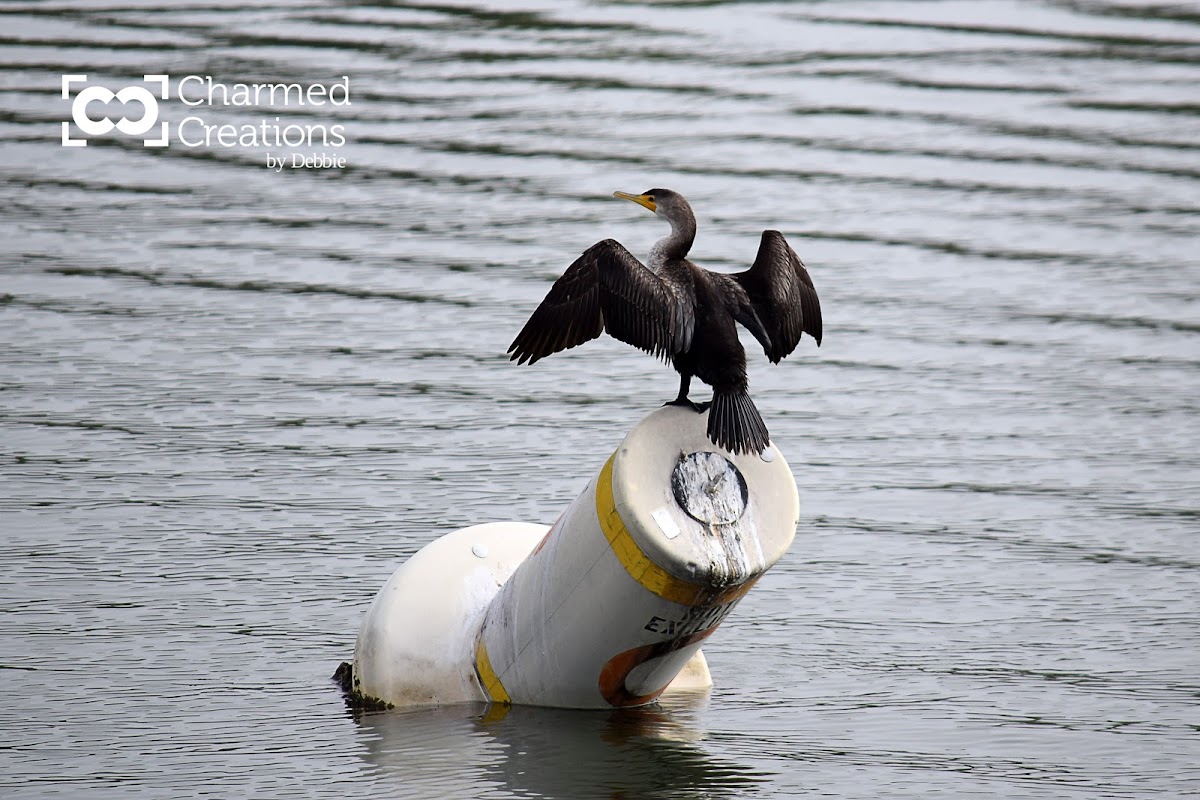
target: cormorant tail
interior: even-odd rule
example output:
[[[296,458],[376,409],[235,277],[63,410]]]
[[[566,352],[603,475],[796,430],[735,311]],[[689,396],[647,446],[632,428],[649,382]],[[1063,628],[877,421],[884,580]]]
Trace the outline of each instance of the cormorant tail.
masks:
[[[761,453],[769,444],[769,434],[765,424],[746,390],[723,391],[714,389],[713,400],[709,410],[707,433],[712,442],[733,453]]]

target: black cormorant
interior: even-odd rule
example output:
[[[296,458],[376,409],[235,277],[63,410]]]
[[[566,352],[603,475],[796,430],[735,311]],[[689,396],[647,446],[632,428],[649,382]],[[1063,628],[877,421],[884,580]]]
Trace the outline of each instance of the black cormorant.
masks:
[[[608,238],[587,249],[554,284],[508,349],[512,360],[529,363],[596,338],[606,331],[613,337],[671,362],[681,377],[678,396],[671,403],[704,410],[687,399],[693,375],[714,388],[706,433],[715,444],[733,453],[761,453],[769,444],[769,432],[748,394],[745,350],[738,340],[735,321],[752,333],[774,364],[793,352],[804,332],[821,344],[822,319],[818,296],[806,268],[778,230],[764,230],[755,263],[749,270],[734,274],[715,273],[696,266],[686,258],[696,235],[696,221],[689,203],[678,192],[652,188],[639,196],[617,191],[614,196],[640,204],[671,224],[671,232],[651,249],[649,269],[618,242]]]

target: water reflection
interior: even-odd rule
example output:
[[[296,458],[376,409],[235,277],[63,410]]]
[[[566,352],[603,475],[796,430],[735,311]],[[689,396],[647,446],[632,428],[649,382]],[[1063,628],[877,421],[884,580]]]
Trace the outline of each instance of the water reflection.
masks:
[[[444,796],[480,796],[497,789],[506,796],[533,796],[551,798],[711,798],[756,791],[771,775],[715,755],[706,748],[697,715],[706,703],[706,695],[671,698],[664,706],[618,711],[593,711],[472,705],[375,713],[360,716],[357,723],[366,747],[365,760],[387,780],[419,796],[427,796],[434,787]]]

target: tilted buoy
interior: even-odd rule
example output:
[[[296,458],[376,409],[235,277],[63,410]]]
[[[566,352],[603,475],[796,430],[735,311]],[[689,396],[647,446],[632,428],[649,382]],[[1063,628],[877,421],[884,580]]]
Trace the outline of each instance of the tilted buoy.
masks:
[[[672,405],[644,417],[552,527],[519,523],[493,523],[459,530],[432,542],[401,566],[376,596],[359,633],[353,668],[353,691],[359,697],[396,706],[478,701],[578,708],[613,708],[648,704],[670,687],[711,685],[700,648],[760,576],[783,556],[795,535],[799,502],[790,468],[772,444],[761,454],[731,455],[709,442],[705,414]]]

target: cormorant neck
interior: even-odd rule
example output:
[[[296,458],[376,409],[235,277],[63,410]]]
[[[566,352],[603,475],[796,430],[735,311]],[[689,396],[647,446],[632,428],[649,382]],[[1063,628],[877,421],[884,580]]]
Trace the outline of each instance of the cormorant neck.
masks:
[[[696,233],[696,222],[693,214],[688,209],[686,214],[668,219],[671,226],[671,232],[665,237],[656,243],[651,250],[651,265],[654,269],[671,260],[680,260],[685,258],[693,244]]]

